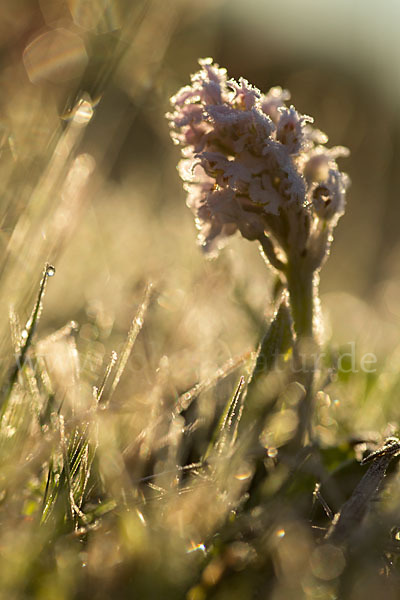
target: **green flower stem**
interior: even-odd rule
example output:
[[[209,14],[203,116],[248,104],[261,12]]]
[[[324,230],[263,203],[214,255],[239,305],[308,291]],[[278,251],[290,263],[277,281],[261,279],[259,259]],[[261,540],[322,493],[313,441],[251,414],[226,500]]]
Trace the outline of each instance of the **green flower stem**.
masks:
[[[287,269],[287,281],[291,310],[295,332],[298,339],[309,338],[314,339],[314,309],[317,292],[314,272],[310,269],[304,268],[300,263],[291,263]]]
[[[311,435],[311,424],[313,408],[313,387],[315,371],[317,345],[314,333],[316,303],[318,296],[317,279],[316,272],[307,265],[298,260],[289,263],[286,273],[289,297],[294,329],[296,334],[295,355],[295,364],[297,380],[305,387],[305,394],[299,406],[299,424],[296,438],[300,444],[304,444]]]

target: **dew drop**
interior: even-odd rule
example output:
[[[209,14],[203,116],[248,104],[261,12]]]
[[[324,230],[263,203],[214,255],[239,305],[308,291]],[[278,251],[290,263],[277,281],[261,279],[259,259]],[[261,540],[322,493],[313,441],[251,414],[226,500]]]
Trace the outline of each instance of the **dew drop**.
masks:
[[[136,512],[142,524],[145,526],[147,525],[144,517],[140,510],[137,509]]]
[[[237,479],[239,481],[244,481],[250,478],[252,474],[252,470],[248,468],[240,471],[239,473],[235,474],[235,479]]]
[[[91,119],[94,113],[93,107],[91,102],[82,99],[78,104],[74,112],[73,116],[73,120],[76,124],[83,125],[87,124]]]
[[[200,551],[206,554],[206,548],[204,544],[203,543],[197,544],[192,540],[191,541],[190,546],[187,550],[187,554],[192,553],[198,551]]]
[[[15,435],[16,431],[16,428],[9,425],[6,428],[5,433],[7,438],[11,438]]]
[[[78,554],[81,561],[81,567],[84,568],[87,566],[87,560],[88,556],[86,552],[82,552]]]
[[[49,277],[53,277],[55,274],[55,270],[54,266],[50,265],[47,265],[46,270],[46,275]]]

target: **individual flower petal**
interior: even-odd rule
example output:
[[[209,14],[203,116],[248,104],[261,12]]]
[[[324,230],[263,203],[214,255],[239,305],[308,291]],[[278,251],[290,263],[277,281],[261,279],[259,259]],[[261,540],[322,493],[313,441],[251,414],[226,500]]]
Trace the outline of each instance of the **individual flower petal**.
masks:
[[[223,224],[234,223],[237,221],[238,205],[236,201],[234,192],[229,188],[219,188],[211,191],[207,196],[206,202],[211,214]]]
[[[342,146],[336,146],[330,149],[328,149],[323,146],[317,146],[308,153],[305,153],[302,162],[303,174],[308,182],[324,182],[328,177],[330,169],[334,169],[338,170],[336,158],[343,157],[347,157],[349,153],[348,149]]]
[[[186,103],[194,98],[198,101],[199,97],[197,91],[193,87],[189,86],[185,86],[178,91],[176,95],[172,96],[170,99],[171,104],[178,107],[182,106]]]
[[[200,59],[198,63],[202,66],[201,70],[192,76],[193,89],[197,92],[201,100],[205,102],[205,104],[220,104],[223,100],[226,81],[226,69],[222,69],[216,64],[212,64],[212,59],[208,58],[204,59]]]
[[[334,169],[330,169],[328,177],[326,180],[313,188],[311,194],[311,198],[315,212],[319,218],[325,221],[329,221],[340,216],[344,212],[345,206],[345,194],[350,182],[347,175]]]
[[[292,105],[290,108],[279,108],[280,117],[277,126],[276,137],[287,149],[290,154],[298,154],[308,140],[304,134],[303,129],[305,123],[313,123],[313,118],[305,115],[300,115]]]
[[[248,189],[251,200],[256,204],[262,207],[264,212],[271,214],[278,215],[281,204],[281,198],[279,194],[272,185],[267,174],[261,178],[253,178]]]
[[[239,83],[232,79],[227,82],[228,86],[233,90],[232,103],[236,106],[245,110],[249,110],[255,106],[257,101],[262,95],[260,91],[255,87],[249,84],[247,80],[243,78],[239,78]]]
[[[236,224],[222,224],[214,217],[210,217],[210,219],[206,221],[196,220],[196,225],[199,231],[198,237],[198,241],[203,251],[207,253],[211,258],[217,255],[219,250],[223,248],[226,243],[228,237],[234,235],[238,229]]]
[[[290,99],[290,94],[287,90],[283,90],[281,87],[278,86],[271,88],[267,94],[262,96],[261,101],[261,105],[262,111],[276,123],[279,119],[279,113],[278,109],[285,106],[285,102]]]
[[[172,126],[179,128],[191,124],[196,124],[200,123],[203,119],[203,108],[200,104],[187,103],[182,106],[181,111],[171,115],[170,119]]]
[[[232,188],[240,187],[243,182],[247,183],[251,181],[251,174],[247,167],[238,161],[227,159],[222,153],[214,152],[204,152],[197,155],[206,173],[211,177],[215,177],[217,182],[221,180],[230,184]]]

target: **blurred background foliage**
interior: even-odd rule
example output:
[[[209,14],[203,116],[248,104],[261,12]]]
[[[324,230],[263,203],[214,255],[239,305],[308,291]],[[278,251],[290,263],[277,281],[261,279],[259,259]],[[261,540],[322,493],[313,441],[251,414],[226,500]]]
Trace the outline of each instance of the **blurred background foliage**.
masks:
[[[352,460],[350,437],[372,429],[382,436],[397,430],[399,377],[400,271],[399,202],[400,121],[398,116],[400,44],[396,29],[400,8],[397,1],[337,0],[333,3],[310,0],[201,0],[14,0],[0,5],[0,133],[1,369],[6,372],[13,352],[8,317],[9,308],[25,323],[31,311],[44,263],[54,263],[57,275],[49,283],[40,329],[42,339],[73,319],[80,325],[75,336],[83,388],[90,397],[90,386],[98,382],[113,349],[119,351],[148,281],[155,289],[145,322],[113,402],[115,415],[128,415],[123,424],[104,425],[100,457],[111,457],[104,470],[113,490],[113,469],[121,476],[113,431],[126,449],[146,424],[158,393],[147,398],[155,380],[168,398],[175,398],[197,383],[208,379],[228,360],[254,349],[273,306],[270,302],[273,282],[254,244],[235,239],[216,261],[208,262],[195,245],[195,229],[175,167],[179,153],[171,142],[164,114],[169,110],[169,97],[187,83],[199,57],[211,56],[235,78],[242,76],[266,92],[274,84],[289,89],[296,109],[315,118],[316,126],[329,135],[330,144],[349,146],[352,156],[340,165],[352,178],[347,211],[336,231],[332,255],[323,270],[321,282],[326,341],[343,350],[354,341],[357,360],[365,352],[377,353],[378,374],[342,374],[319,399],[316,417],[322,441],[327,445],[344,443],[336,460]],[[166,565],[138,525],[136,514],[121,517],[120,530],[110,528],[111,547],[132,562],[125,563],[109,552],[96,531],[88,551],[93,564],[110,569],[109,593],[116,593],[131,581],[126,565],[136,564],[139,597],[168,597],[166,589],[146,588],[151,577],[150,556],[161,569],[173,569],[176,549],[167,532],[179,530],[172,510],[152,518],[169,525],[159,535],[172,557]],[[265,568],[283,569],[285,582],[273,598],[299,598],[296,583],[305,565],[293,557],[312,554],[310,539],[288,509],[286,546],[276,549],[275,533],[261,542],[276,556]],[[66,539],[55,552],[58,576],[35,563],[31,568],[45,573],[31,593],[41,598],[72,597],[76,589],[71,573],[86,560],[77,556],[73,539]],[[73,394],[75,347],[59,343],[48,366],[57,382],[59,395]],[[239,572],[249,559],[248,545],[233,547],[224,567],[217,551],[202,579],[211,588],[227,568]],[[200,400],[197,414],[211,423],[215,416],[214,400],[226,396],[233,387],[224,387]],[[17,556],[29,538],[21,531],[9,559],[21,569],[9,583],[8,594],[25,575]],[[234,580],[219,597],[247,598],[247,579]],[[360,598],[377,583],[370,576],[351,597]],[[314,579],[308,597],[333,598],[328,583],[318,597]],[[204,600],[204,588],[193,586],[188,600]],[[179,574],[177,589],[190,588],[188,573]],[[159,585],[176,585],[170,573],[162,574]],[[321,563],[317,556],[312,564],[310,578],[314,577]],[[6,546],[13,534],[10,525],[2,544]],[[95,569],[92,581],[105,583]],[[197,508],[184,508],[194,520]],[[295,582],[288,592],[289,570]]]

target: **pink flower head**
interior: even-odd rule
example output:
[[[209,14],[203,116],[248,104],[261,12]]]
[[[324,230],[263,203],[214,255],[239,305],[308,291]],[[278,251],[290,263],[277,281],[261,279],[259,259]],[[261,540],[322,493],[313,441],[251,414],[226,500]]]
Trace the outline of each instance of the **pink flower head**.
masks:
[[[334,223],[344,210],[348,179],[337,167],[336,158],[346,153],[345,149],[325,149],[326,135],[311,126],[313,119],[299,113],[293,106],[287,107],[285,103],[290,97],[290,93],[275,86],[266,95],[242,78],[237,82],[227,78],[227,73],[210,59],[201,59],[200,70],[191,77],[191,85],[183,88],[171,99],[173,110],[168,115],[173,141],[182,147],[183,159],[179,165],[179,171],[188,195],[187,204],[194,213],[200,242],[206,252],[215,253],[225,242],[228,237],[237,232],[249,240],[259,240],[263,248],[268,248],[268,259],[278,268],[294,253],[312,253],[318,246],[318,258],[322,254],[318,244],[319,231],[326,231],[325,223]]]

